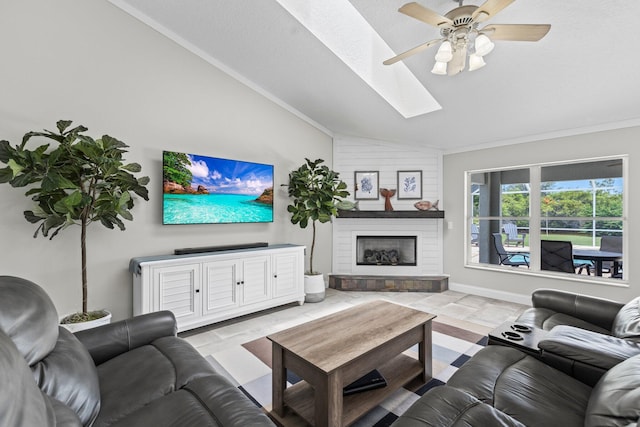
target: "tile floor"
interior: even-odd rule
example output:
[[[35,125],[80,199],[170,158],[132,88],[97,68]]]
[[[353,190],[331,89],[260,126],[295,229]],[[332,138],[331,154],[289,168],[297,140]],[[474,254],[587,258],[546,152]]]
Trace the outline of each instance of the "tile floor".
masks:
[[[216,359],[228,357],[241,364],[242,352],[237,351],[241,345],[264,336],[373,299],[384,299],[438,315],[437,320],[485,335],[492,329],[507,320],[514,320],[527,306],[519,304],[452,291],[446,291],[441,293],[401,292],[349,292],[327,289],[325,300],[319,303],[306,303],[300,307],[296,303],[181,333],[180,335],[189,341],[204,356],[215,354]]]

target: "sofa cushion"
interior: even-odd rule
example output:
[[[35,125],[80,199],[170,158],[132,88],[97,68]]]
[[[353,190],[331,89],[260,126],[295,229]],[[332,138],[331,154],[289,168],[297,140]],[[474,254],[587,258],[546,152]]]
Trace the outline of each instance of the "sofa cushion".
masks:
[[[223,377],[216,373],[212,366],[187,342],[177,337],[166,337],[155,340],[149,345],[140,347],[113,358],[98,366],[98,372],[102,397],[100,413],[94,424],[95,427],[118,425],[139,425],[136,420],[145,420],[144,425],[238,425],[250,425],[241,423],[235,424],[230,421],[236,416],[254,417],[257,411],[254,405],[251,412],[245,408],[253,405],[241,392]],[[199,421],[194,424],[182,424],[169,422],[175,417]],[[150,419],[157,420],[158,424],[146,422]],[[224,423],[220,424],[218,420],[228,420]],[[183,409],[179,409],[180,405],[185,405]]]
[[[497,427],[524,427],[524,425],[511,417],[482,402],[470,395],[454,388],[446,385],[432,388],[413,404],[399,419],[394,422],[393,427],[466,427],[470,426]]]
[[[212,374],[208,376],[193,380],[183,388],[153,401],[148,405],[140,407],[130,414],[111,425],[111,427],[136,426],[203,426],[244,427],[270,424],[267,416],[260,411],[256,411],[256,407],[240,390],[229,383],[227,379],[219,374]]]
[[[43,358],[55,347],[58,334],[58,315],[52,301],[42,288],[30,281],[21,278],[10,276],[0,276],[0,288],[2,295],[0,299],[0,327],[12,340],[29,365],[33,364]]]
[[[566,325],[605,334],[611,334],[611,331],[575,317],[549,309],[537,307],[539,308],[530,308],[524,311],[517,319],[517,323],[521,323],[545,330],[550,330],[559,325]]]
[[[624,426],[635,425],[640,418],[640,356],[634,356],[615,366],[606,372],[594,388],[586,412],[585,427],[605,426]]]
[[[526,425],[542,425],[583,426],[584,416],[591,391],[589,386],[513,348],[492,345],[481,350],[462,366],[449,380],[447,384],[471,395],[516,419]]]
[[[196,379],[192,381],[183,388],[199,398],[201,402],[215,418],[219,421],[221,426],[230,427],[237,427],[267,425],[272,425],[270,419],[260,410],[256,411],[257,405],[250,400],[235,386],[221,374],[216,373],[209,376]]]
[[[615,318],[612,330],[613,335],[619,338],[640,342],[640,297],[637,297],[625,305],[618,313]]]
[[[87,350],[74,335],[64,328],[60,327],[58,339],[55,348],[44,358],[30,367],[40,389],[53,398],[63,403],[76,412],[83,424],[90,425],[97,415],[100,407],[100,392],[96,367]]]

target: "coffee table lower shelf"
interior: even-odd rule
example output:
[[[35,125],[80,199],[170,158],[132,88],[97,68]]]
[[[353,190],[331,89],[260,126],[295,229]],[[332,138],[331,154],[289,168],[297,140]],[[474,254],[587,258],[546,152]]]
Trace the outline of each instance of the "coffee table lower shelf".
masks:
[[[352,423],[383,401],[388,396],[417,377],[423,376],[423,365],[416,359],[404,354],[400,354],[377,369],[387,381],[387,386],[380,388],[350,395],[343,397],[343,425],[348,425]],[[314,410],[314,389],[305,381],[301,381],[288,388],[284,391],[284,404],[295,412],[311,425],[315,423]]]

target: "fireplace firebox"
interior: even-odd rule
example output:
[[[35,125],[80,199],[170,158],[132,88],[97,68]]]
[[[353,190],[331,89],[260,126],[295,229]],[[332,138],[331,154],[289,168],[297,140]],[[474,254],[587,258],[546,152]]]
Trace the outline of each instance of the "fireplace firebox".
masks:
[[[356,264],[361,265],[374,266],[378,265],[385,266],[417,266],[417,236],[377,236],[365,235],[356,237]]]

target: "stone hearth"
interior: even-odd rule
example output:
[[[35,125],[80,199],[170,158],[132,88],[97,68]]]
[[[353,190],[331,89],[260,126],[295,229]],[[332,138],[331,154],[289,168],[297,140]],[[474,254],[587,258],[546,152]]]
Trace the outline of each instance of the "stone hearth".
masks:
[[[329,287],[335,289],[345,291],[374,291],[397,292],[442,292],[448,290],[448,276],[397,276],[387,275],[383,276],[365,275],[329,275]]]

